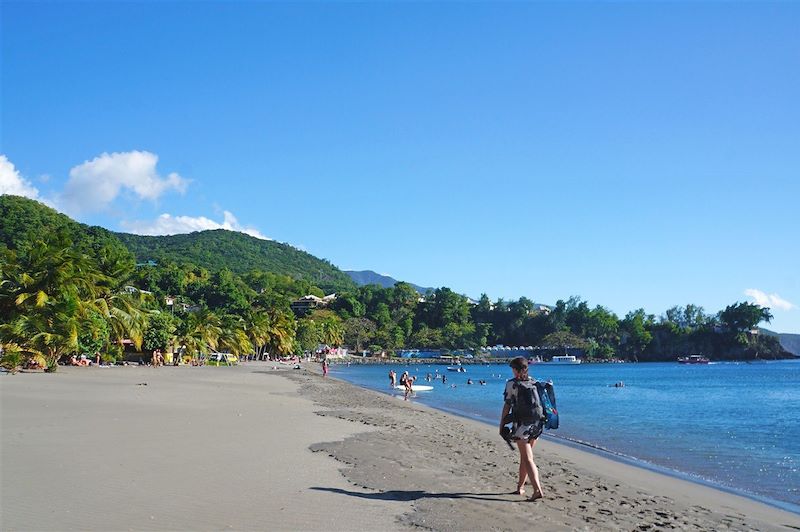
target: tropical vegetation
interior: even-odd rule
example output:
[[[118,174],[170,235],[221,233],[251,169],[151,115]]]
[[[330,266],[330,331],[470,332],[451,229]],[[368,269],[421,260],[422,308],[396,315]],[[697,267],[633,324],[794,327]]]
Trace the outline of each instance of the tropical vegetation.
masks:
[[[659,317],[638,308],[621,318],[603,306],[594,306],[575,296],[551,306],[541,305],[523,296],[516,301],[491,300],[484,293],[476,303],[444,286],[421,296],[412,284],[401,282],[389,287],[356,285],[333,265],[287,246],[221,230],[166,237],[122,235],[82,225],[32,200],[0,195],[0,336],[4,365],[14,368],[30,358],[41,360],[53,371],[61,359],[70,355],[99,353],[107,362],[121,358],[125,349],[173,350],[193,357],[219,351],[262,357],[288,355],[313,350],[320,345],[349,345],[353,350],[391,353],[408,348],[453,350],[476,349],[489,345],[538,346],[555,350],[578,349],[593,359],[674,360],[676,355],[699,352],[715,358],[777,358],[789,356],[774,336],[758,334],[757,324],[772,319],[769,309],[739,301],[712,315],[695,305],[669,308]],[[334,288],[338,293],[330,305],[294,313],[290,303],[305,295],[323,296]]]

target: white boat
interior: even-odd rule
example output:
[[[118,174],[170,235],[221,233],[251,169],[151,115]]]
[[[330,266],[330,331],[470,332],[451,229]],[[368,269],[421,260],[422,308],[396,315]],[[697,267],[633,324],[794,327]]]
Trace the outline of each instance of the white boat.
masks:
[[[413,386],[412,384],[412,391],[416,392],[419,391],[429,391],[433,390],[433,386],[425,385],[418,385],[414,384]],[[402,385],[397,385],[393,388],[400,391],[405,391],[405,387]]]
[[[709,364],[710,360],[702,355],[694,354],[687,357],[680,357],[676,360],[682,364]]]
[[[576,358],[575,356],[569,355],[562,355],[560,356],[553,356],[551,361],[548,363],[552,364],[569,365],[580,364],[581,360]]]

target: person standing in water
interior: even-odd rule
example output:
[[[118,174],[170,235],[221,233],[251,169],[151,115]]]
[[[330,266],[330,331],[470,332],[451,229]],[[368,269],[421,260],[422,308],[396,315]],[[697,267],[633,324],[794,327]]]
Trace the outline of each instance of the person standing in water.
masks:
[[[393,389],[396,385],[396,374],[394,370],[390,368],[389,374],[390,384],[390,388],[392,388]]]
[[[409,375],[407,371],[401,375],[400,382],[404,387],[404,400],[407,400],[409,395],[414,391],[412,387],[414,379]]]
[[[538,469],[533,459],[533,451],[537,438],[541,435],[543,427],[541,416],[536,417],[536,408],[531,409],[530,404],[541,405],[536,388],[533,380],[529,377],[527,360],[523,357],[516,357],[509,364],[515,377],[507,381],[504,393],[504,403],[500,420],[500,430],[501,436],[510,412],[513,418],[513,425],[511,430],[510,439],[516,442],[520,455],[519,473],[517,487],[514,493],[525,495],[524,485],[529,478],[535,491],[528,500],[533,501],[544,497],[540,481]]]

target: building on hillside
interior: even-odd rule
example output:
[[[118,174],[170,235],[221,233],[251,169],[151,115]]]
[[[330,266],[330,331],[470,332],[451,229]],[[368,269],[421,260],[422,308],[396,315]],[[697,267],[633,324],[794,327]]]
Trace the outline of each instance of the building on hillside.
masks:
[[[304,315],[312,310],[326,307],[336,299],[336,294],[331,294],[321,298],[313,295],[306,295],[292,302],[290,305],[291,310],[298,315]]]
[[[125,285],[122,290],[127,293],[130,294],[137,294],[139,293],[147,295],[152,295],[152,292],[145,290],[141,290],[135,287],[130,285]]]

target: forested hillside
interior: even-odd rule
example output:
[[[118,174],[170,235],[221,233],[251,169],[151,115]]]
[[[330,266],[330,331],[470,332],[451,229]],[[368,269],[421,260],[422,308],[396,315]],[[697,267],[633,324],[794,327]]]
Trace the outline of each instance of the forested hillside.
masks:
[[[328,262],[286,244],[258,239],[241,233],[224,230],[216,230],[169,236],[143,236],[121,233],[113,233],[103,228],[82,224],[36,201],[16,196],[2,195],[0,199],[0,247],[15,249],[28,245],[31,241],[64,230],[77,248],[92,255],[107,245],[120,251],[127,249],[135,256],[137,262],[155,261],[197,266],[213,272],[226,268],[240,274],[252,271],[271,272],[307,281],[327,292],[351,288],[355,286],[347,275]]]
[[[254,270],[277,273],[308,281],[328,292],[333,292],[353,287],[353,283],[347,275],[327,261],[283,243],[258,239],[244,234],[221,229],[167,236],[145,236],[120,233],[115,234],[136,257],[138,262],[145,262],[149,260],[173,262],[177,264],[196,264],[213,272],[228,267],[232,272],[242,274]]]
[[[21,197],[8,195],[0,195],[0,248],[19,249],[28,246],[33,241],[58,232],[65,232],[78,250],[94,256],[102,247],[107,246],[121,253],[126,252],[124,246],[113,233],[101,227],[84,225],[36,201]]]

